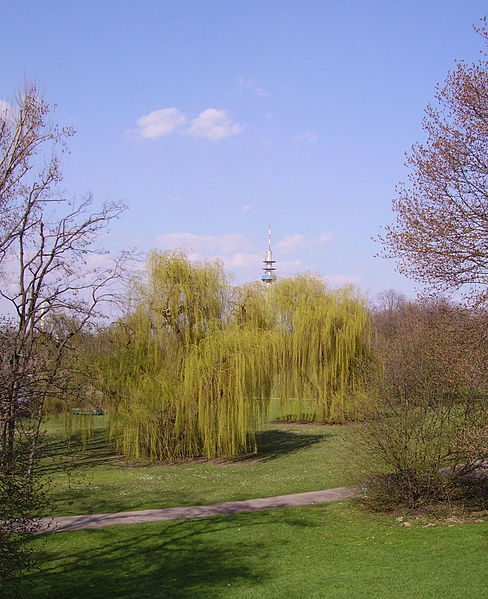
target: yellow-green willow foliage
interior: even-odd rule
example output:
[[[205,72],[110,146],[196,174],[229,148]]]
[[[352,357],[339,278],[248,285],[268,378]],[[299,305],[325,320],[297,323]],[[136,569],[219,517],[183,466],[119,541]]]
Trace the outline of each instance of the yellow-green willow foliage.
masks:
[[[209,457],[234,456],[254,449],[256,428],[262,420],[269,401],[273,376],[271,333],[236,317],[237,309],[220,263],[193,263],[182,253],[154,253],[149,256],[147,281],[138,283],[134,288],[131,311],[101,338],[97,358],[100,385],[111,413],[110,433],[118,448],[129,458],[148,457],[154,460],[172,460],[203,455]],[[249,292],[249,302],[254,301],[254,293]]]
[[[192,350],[185,364],[184,379],[184,396],[191,407],[191,413],[195,413],[205,455],[209,457],[218,456],[234,456],[256,449],[255,434],[264,421],[270,400],[274,368],[272,334],[261,330],[243,328],[233,323],[223,329],[214,331]]]
[[[118,448],[129,458],[148,457],[153,460],[175,460],[204,455],[209,458],[236,456],[256,449],[256,434],[266,417],[272,395],[278,392],[284,400],[283,413],[295,418],[327,422],[340,422],[357,414],[353,399],[361,390],[364,361],[369,359],[368,348],[369,317],[362,302],[351,289],[329,292],[321,280],[308,275],[282,280],[271,286],[251,284],[231,289],[219,262],[193,263],[182,253],[153,252],[148,259],[146,279],[134,285],[128,314],[99,337],[95,357],[98,373],[97,387],[103,393],[110,412],[110,433]]]
[[[303,275],[290,279],[279,280],[270,291],[281,335],[277,373],[277,392],[281,400],[282,414],[292,419],[331,423],[338,423],[359,417],[361,406],[366,399],[367,383],[375,364],[370,349],[370,316],[361,298],[349,287],[332,291],[327,289],[323,281],[310,275]]]

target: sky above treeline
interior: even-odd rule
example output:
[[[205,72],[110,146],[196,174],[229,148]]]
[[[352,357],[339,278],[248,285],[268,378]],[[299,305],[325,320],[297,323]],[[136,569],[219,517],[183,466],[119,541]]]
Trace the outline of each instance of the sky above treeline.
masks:
[[[47,100],[57,104],[56,120],[77,130],[63,163],[65,194],[71,196],[92,193],[97,202],[113,199],[126,201],[129,208],[104,242],[113,251],[136,246],[142,254],[153,248],[166,250],[184,247],[193,259],[221,258],[237,284],[260,278],[270,222],[278,277],[308,271],[325,276],[333,287],[352,282],[371,297],[391,287],[412,297],[416,285],[395,272],[395,262],[375,257],[381,248],[372,238],[393,219],[391,204],[397,183],[406,179],[405,152],[423,138],[421,125],[425,107],[457,59],[479,60],[482,41],[472,28],[488,10],[486,2],[472,0],[352,1],[252,1],[37,1],[3,2],[0,44],[0,100],[11,102],[25,79],[38,82]]]

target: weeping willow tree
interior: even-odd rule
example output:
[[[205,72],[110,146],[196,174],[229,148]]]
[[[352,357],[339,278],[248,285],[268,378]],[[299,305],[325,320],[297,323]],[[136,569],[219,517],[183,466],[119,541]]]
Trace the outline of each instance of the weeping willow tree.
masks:
[[[194,347],[185,364],[184,379],[184,396],[196,417],[204,451],[207,456],[234,456],[256,449],[256,432],[262,425],[266,416],[272,389],[274,365],[272,349],[273,345],[272,333],[251,328],[245,328],[233,323],[224,329],[215,331],[207,336],[199,346]]]
[[[283,280],[270,287],[258,283],[231,288],[219,262],[193,263],[181,252],[166,253],[154,252],[148,258],[146,279],[134,285],[127,314],[98,339],[98,348],[93,352],[98,372],[97,384],[110,411],[109,433],[118,448],[129,458],[148,457],[153,460],[175,460],[204,455],[209,458],[236,456],[256,449],[256,435],[267,416],[272,395],[278,393],[282,398],[283,413],[295,419],[323,422],[340,422],[357,415],[357,399],[364,387],[364,363],[370,359],[368,340],[369,316],[361,300],[351,289],[329,292],[319,278],[308,275]]]
[[[276,314],[276,322],[280,331],[277,370],[277,392],[281,399],[281,413],[294,420],[302,420],[326,423],[340,423],[358,417],[367,395],[368,383],[375,368],[370,346],[370,317],[365,305],[357,293],[351,287],[330,291],[322,280],[307,274],[279,281],[271,290],[271,301]]]
[[[132,307],[126,317],[118,321],[106,334],[97,353],[98,380],[111,413],[110,435],[120,450],[130,458],[148,457],[154,460],[172,460],[203,455],[208,457],[235,456],[255,448],[255,432],[264,415],[271,391],[273,370],[268,347],[271,343],[271,333],[258,327],[254,319],[236,318],[238,309],[220,263],[192,263],[184,254],[154,252],[148,257],[148,279],[135,285],[132,296]],[[255,293],[248,293],[253,302]]]

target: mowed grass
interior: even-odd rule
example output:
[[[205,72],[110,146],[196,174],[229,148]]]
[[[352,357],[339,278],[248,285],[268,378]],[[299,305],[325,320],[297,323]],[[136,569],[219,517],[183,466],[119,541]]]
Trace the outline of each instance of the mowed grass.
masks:
[[[291,509],[282,509],[223,517],[112,527],[97,530],[50,534],[35,541],[41,563],[40,570],[27,578],[23,596],[35,599],[117,598],[126,599],[174,598],[291,599],[313,598],[342,599],[466,599],[487,597],[488,522],[466,524],[457,526],[439,525],[428,527],[413,523],[411,528],[401,527],[393,516],[369,514],[350,502]]]
[[[50,492],[55,515],[73,515],[203,504],[316,490],[352,484],[358,481],[347,459],[346,444],[352,440],[357,432],[356,426],[335,426],[293,425],[272,423],[259,435],[259,454],[232,461],[207,461],[203,460],[177,464],[126,464],[123,458],[115,453],[105,438],[105,417],[93,417],[92,435],[83,450],[80,432],[72,432],[70,444],[66,444],[62,418],[54,419],[48,424],[49,442],[42,463],[43,472],[51,479]]]
[[[467,599],[487,596],[488,524],[487,520],[458,525],[413,520],[405,527],[392,515],[371,514],[353,500],[339,503],[290,509],[281,509],[203,519],[162,522],[42,535],[32,541],[40,567],[25,578],[21,596],[30,599],[131,599],[182,598],[289,599],[351,599],[368,597],[382,599]],[[356,483],[360,474],[349,468],[347,446],[353,443],[358,430],[355,426],[336,427],[272,424],[261,434],[259,454],[237,461],[150,465],[125,463],[104,440],[104,418],[93,417],[93,433],[84,450],[79,433],[75,433],[67,447],[60,420],[47,423],[50,440],[41,466],[52,481],[52,496],[57,514],[109,512],[120,510],[198,504],[319,489]]]

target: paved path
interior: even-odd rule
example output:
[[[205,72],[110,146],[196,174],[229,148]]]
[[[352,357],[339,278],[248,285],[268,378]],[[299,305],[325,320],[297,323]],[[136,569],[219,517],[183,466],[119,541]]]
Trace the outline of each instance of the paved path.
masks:
[[[166,520],[201,518],[270,509],[301,506],[333,502],[358,496],[360,491],[355,487],[340,487],[331,489],[271,497],[227,502],[211,505],[166,508],[108,514],[84,515],[42,519],[40,532],[56,532],[98,528],[116,525],[135,524]]]

